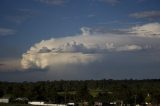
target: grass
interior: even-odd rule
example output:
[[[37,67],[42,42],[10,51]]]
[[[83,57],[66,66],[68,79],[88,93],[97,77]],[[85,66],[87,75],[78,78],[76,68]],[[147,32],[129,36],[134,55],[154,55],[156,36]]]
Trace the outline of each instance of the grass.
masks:
[[[98,95],[99,91],[97,90],[90,90],[90,94],[94,97],[96,97]]]
[[[95,97],[99,94],[97,93],[103,92],[103,90],[97,89],[91,89],[93,90],[89,90],[89,93],[94,97]],[[69,91],[66,93],[74,95],[74,94],[78,93],[75,91]],[[58,92],[59,95],[65,95],[65,92]]]
[[[100,93],[109,92],[106,90],[96,89],[92,89],[88,92],[94,97],[95,97]]]

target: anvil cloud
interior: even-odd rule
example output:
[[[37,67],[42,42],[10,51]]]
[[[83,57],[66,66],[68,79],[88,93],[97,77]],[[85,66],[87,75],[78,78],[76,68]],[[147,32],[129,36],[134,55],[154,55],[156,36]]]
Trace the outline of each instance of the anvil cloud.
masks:
[[[37,43],[30,48],[27,52],[22,55],[22,58],[21,63],[23,68],[26,69],[39,68],[37,69],[56,68],[60,68],[68,66],[66,65],[71,65],[73,66],[79,64],[84,65],[98,61],[102,61],[107,58],[106,57],[108,53],[117,52],[131,52],[147,50],[152,48],[152,43],[148,44],[143,38],[143,43],[140,39],[139,41],[139,36],[136,35],[146,35],[144,34],[151,35],[151,32],[157,34],[158,28],[157,30],[157,26],[159,29],[159,24],[157,23],[150,23],[152,24],[147,24],[142,26],[138,26],[139,28],[135,27],[131,28],[129,34],[125,33],[120,35],[113,34],[109,33],[104,34],[93,32],[93,30],[91,34],[90,28],[86,28],[86,27],[81,28],[82,34],[71,36],[59,38],[54,38],[47,40],[42,40],[41,42]],[[145,29],[145,33],[142,33],[140,29]],[[133,32],[134,34],[136,36],[133,36]],[[147,30],[149,31],[147,34]],[[149,27],[152,26],[152,28]]]

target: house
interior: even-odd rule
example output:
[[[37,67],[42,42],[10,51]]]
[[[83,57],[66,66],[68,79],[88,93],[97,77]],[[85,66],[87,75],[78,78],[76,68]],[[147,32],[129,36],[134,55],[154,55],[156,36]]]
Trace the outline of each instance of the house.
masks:
[[[75,103],[67,103],[67,106],[75,106]]]
[[[96,102],[95,101],[94,106],[102,106],[102,102]]]
[[[42,101],[31,101],[33,102],[29,102],[27,103],[31,105],[35,105],[38,106],[36,105],[41,106],[68,106],[64,104],[47,104]],[[75,106],[73,105],[68,105],[71,106]]]
[[[28,104],[35,105],[44,105],[44,102],[40,101],[34,101],[32,102],[28,102]]]
[[[0,98],[0,103],[9,103],[9,99],[7,98]]]
[[[114,106],[114,104],[112,104],[105,102],[100,102],[96,101],[94,104],[94,106]]]
[[[116,104],[115,100],[114,102],[110,102],[111,105],[116,105]]]

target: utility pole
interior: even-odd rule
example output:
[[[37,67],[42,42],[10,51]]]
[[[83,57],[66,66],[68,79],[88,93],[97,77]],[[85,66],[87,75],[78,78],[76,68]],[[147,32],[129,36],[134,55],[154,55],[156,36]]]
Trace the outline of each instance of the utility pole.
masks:
[[[65,87],[65,105],[67,102],[67,87],[68,87],[66,82]]]
[[[136,106],[136,103],[137,95],[133,96],[135,97],[135,106]]]

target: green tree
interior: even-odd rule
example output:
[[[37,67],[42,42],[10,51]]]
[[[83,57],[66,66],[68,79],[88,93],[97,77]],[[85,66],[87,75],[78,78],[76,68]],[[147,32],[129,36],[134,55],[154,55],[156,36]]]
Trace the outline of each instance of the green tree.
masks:
[[[80,101],[88,101],[88,100],[90,96],[88,88],[86,85],[82,85],[84,86],[80,86],[82,87],[78,90],[77,95]]]
[[[145,102],[150,103],[151,103],[152,99],[150,94],[148,93],[145,99]]]
[[[2,90],[0,87],[0,96],[1,98],[4,94],[3,88]]]

